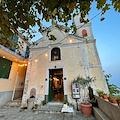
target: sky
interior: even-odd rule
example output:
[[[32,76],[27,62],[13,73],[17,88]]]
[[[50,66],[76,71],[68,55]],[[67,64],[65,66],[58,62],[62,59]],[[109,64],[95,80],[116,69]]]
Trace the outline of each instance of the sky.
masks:
[[[101,22],[100,20],[101,16],[102,15],[97,16],[96,18],[91,21],[92,25],[92,29],[95,40],[96,38],[96,43],[99,55],[101,61],[102,67],[106,74],[111,74],[112,76],[109,82],[114,84],[120,87],[120,13],[116,12],[113,8],[111,9],[105,13],[104,18],[105,16],[105,20]],[[96,10],[95,5],[97,4],[93,3],[92,6],[92,8],[89,14],[89,18],[91,18],[96,15],[100,11]]]
[[[103,17],[105,17],[105,19],[104,21],[100,21],[101,15],[98,16],[91,21],[92,25],[92,29],[94,37],[96,40],[97,49],[98,51],[102,66],[102,67],[105,72],[105,74],[111,74],[112,76],[109,80],[110,83],[113,84],[118,85],[116,86],[120,87],[120,13],[116,12],[115,11],[112,7],[111,9],[104,14]],[[89,19],[93,18],[96,15],[100,12],[94,7],[96,7],[96,3],[94,1],[91,7],[92,8],[90,12],[89,13]],[[39,33],[36,33],[36,37],[32,41],[37,40],[43,36]],[[50,26],[50,23],[45,23],[47,27]]]

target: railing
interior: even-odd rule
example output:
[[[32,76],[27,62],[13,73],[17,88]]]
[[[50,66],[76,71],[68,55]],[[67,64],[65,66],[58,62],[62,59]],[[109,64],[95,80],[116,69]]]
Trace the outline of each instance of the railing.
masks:
[[[26,53],[28,52],[23,50],[24,49],[16,50],[16,48],[12,48],[8,47],[3,43],[0,43],[0,45],[1,45],[12,51],[25,58],[28,58],[29,56],[30,55]]]

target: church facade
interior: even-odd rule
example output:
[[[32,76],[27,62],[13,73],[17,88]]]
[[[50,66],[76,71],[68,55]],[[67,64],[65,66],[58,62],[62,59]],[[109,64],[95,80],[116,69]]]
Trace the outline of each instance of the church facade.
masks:
[[[47,31],[43,33],[43,37],[36,41],[37,45],[33,46],[31,46],[30,51],[30,53],[28,65],[25,82],[24,91],[22,99],[22,107],[28,106],[27,105],[27,99],[29,99],[33,95],[36,99],[38,104],[41,104],[42,101],[45,100],[48,102],[54,101],[58,101],[63,102],[65,99],[69,102],[74,104],[75,101],[72,97],[71,84],[74,79],[78,76],[81,76],[85,78],[88,77],[96,77],[96,81],[91,85],[95,94],[97,89],[103,90],[107,93],[109,93],[109,91],[105,80],[104,75],[99,57],[96,46],[96,40],[95,40],[92,32],[91,23],[86,23],[88,24],[83,25],[83,23],[80,23],[79,16],[75,17],[74,21],[78,29],[75,35],[69,34],[64,32],[64,29],[60,30],[54,26],[50,26],[49,29],[52,31],[48,34],[54,35],[57,39],[56,41],[52,41],[48,39],[47,35]],[[81,88],[80,95],[82,96],[83,92]]]

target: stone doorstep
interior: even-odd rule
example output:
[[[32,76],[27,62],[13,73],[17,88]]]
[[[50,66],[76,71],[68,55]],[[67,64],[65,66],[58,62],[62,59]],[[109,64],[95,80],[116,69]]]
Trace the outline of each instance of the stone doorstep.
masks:
[[[71,113],[63,113],[60,111],[50,111],[52,110],[48,111],[36,110],[33,109],[33,112],[36,113],[43,113],[56,114],[60,114],[71,115],[75,115],[76,113],[77,112]]]
[[[41,106],[41,108],[35,109],[33,109],[33,112],[38,113],[48,113],[55,114],[53,113],[60,114],[63,112],[61,112],[62,108],[61,104],[60,106],[54,106],[44,105],[46,106]],[[63,113],[65,114],[69,115],[73,115],[77,113],[75,112],[73,113]],[[75,110],[74,109],[74,111],[75,111]]]
[[[19,108],[21,106],[19,105],[6,105],[2,106],[2,108]]]
[[[97,120],[110,120],[99,108],[95,107],[93,107],[93,111],[95,116]]]
[[[21,100],[12,100],[14,101],[11,100],[7,102],[10,103],[21,103],[23,101]]]
[[[12,101],[13,100],[9,101],[8,100],[7,104],[2,106],[2,108],[6,108],[17,107],[17,108],[21,106],[21,100],[14,100]]]

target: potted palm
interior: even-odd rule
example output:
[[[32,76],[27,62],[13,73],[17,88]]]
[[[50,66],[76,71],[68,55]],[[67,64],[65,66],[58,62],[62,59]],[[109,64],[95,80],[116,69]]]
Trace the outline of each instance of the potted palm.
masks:
[[[92,105],[89,101],[87,97],[86,99],[87,94],[86,96],[86,89],[90,86],[90,82],[91,84],[93,80],[94,82],[95,78],[88,78],[90,77],[85,78],[78,76],[77,79],[74,79],[73,83],[77,82],[78,84],[79,82],[80,88],[84,89],[83,102],[80,103],[81,109],[83,114],[88,116],[91,115],[92,107]]]

